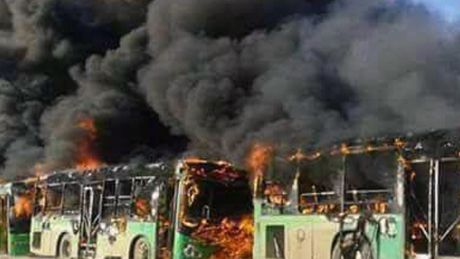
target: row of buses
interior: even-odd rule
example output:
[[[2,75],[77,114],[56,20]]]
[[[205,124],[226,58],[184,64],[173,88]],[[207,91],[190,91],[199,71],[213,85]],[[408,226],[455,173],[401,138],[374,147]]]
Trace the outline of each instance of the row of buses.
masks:
[[[449,132],[438,132],[402,139],[379,139],[363,142],[354,141],[308,153],[299,152],[288,158],[272,156],[265,171],[252,177],[228,163],[199,160],[182,160],[175,165],[156,163],[139,166],[129,165],[106,167],[83,171],[61,171],[34,179],[3,184],[0,188],[0,251],[12,255],[32,254],[62,258],[150,259],[157,258],[236,258],[295,259],[302,258],[325,259],[359,258],[370,259],[424,258],[460,258],[460,139]]]

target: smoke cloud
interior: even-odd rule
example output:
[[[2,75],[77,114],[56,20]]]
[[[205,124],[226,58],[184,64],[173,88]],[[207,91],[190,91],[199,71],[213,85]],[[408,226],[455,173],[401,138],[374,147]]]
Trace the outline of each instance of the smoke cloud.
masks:
[[[133,1],[111,0],[86,1],[26,0],[0,0],[0,90],[0,151],[4,177],[12,178],[31,173],[37,163],[45,164],[48,170],[74,166],[79,141],[86,134],[78,125],[78,121],[87,117],[94,119],[99,135],[94,145],[95,152],[107,163],[117,163],[139,158],[146,160],[169,153],[178,156],[185,152],[212,158],[223,158],[241,164],[249,146],[258,141],[274,144],[281,156],[300,147],[305,148],[334,142],[344,138],[440,128],[458,127],[460,120],[455,111],[459,110],[460,34],[454,27],[422,6],[403,1],[347,1],[267,0],[182,1],[178,0]]]
[[[240,161],[245,154],[249,145],[255,141],[273,142],[283,153],[298,146],[305,147],[337,141],[342,138],[356,136],[369,136],[391,132],[414,131],[457,126],[459,121],[456,111],[458,106],[458,34],[440,19],[429,13],[422,7],[400,2],[377,1],[370,3],[359,1],[342,1],[331,6],[329,13],[318,19],[299,14],[282,18],[271,29],[249,28],[245,36],[233,33],[230,21],[228,37],[222,36],[212,37],[213,26],[202,21],[202,15],[191,16],[195,8],[174,10],[175,2],[157,0],[151,4],[149,14],[150,50],[154,57],[150,64],[140,72],[140,86],[149,102],[165,124],[170,125],[172,129],[188,136],[197,147]],[[165,14],[167,10],[173,13],[168,16],[176,19],[166,23],[174,25],[165,32],[157,28],[159,14]],[[214,10],[213,2],[199,10]],[[247,7],[235,1],[235,9]],[[256,10],[265,10],[263,2]],[[223,15],[222,20],[231,19]]]

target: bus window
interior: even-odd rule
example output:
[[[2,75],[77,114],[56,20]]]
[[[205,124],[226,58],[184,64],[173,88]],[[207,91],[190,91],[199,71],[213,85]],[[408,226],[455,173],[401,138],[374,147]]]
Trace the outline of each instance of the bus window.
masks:
[[[158,204],[158,200],[161,192],[159,183],[151,182],[150,183],[145,180],[136,180],[135,185],[134,192],[133,215],[138,219],[148,220],[152,220],[156,218]]]
[[[35,190],[35,194],[34,211],[34,215],[36,215],[43,212],[44,211],[45,203],[45,197],[44,188],[42,187],[37,187]]]
[[[68,184],[64,186],[64,197],[63,210],[64,214],[72,214],[77,213],[79,212],[80,198],[80,194],[81,189],[79,184]]]
[[[60,185],[55,185],[57,186],[49,186],[46,190],[46,202],[45,211],[48,212],[60,212],[62,203],[61,205],[63,195],[62,191],[64,186]]]
[[[232,218],[250,214],[252,210],[251,192],[246,182],[227,184],[214,181],[209,181],[201,179],[195,179],[186,187],[182,205],[185,216],[182,226],[186,229],[192,226],[192,228],[202,220],[207,220],[211,222],[218,222],[225,217]]]
[[[397,156],[394,152],[371,152],[362,154],[347,156],[345,161],[345,197],[346,209],[352,213],[358,213],[361,209],[370,210],[379,213],[388,213],[390,208],[395,209],[395,203],[393,203],[394,189],[396,184],[398,163]]]
[[[107,218],[115,216],[115,214],[116,208],[115,210],[116,202],[116,195],[115,197],[116,185],[115,180],[109,180],[104,182],[103,203],[102,216],[103,218]]]
[[[428,238],[425,233],[428,228],[428,216],[429,180],[430,162],[422,162],[420,163],[412,163],[408,169],[410,169],[406,172],[407,182],[407,187],[406,196],[407,200],[406,202],[407,210],[408,228],[407,237],[410,238],[411,245],[410,250],[416,253],[428,253]]]
[[[127,216],[131,215],[132,201],[132,195],[131,197],[132,189],[132,180],[130,179],[128,180],[123,180],[119,181],[119,186],[117,209],[117,216]]]
[[[320,158],[301,165],[299,169],[300,173],[299,180],[299,209],[302,214],[322,213],[329,213],[338,212],[340,209],[339,200],[341,172],[343,167],[341,156],[332,156],[328,157],[322,157]]]
[[[19,192],[21,193],[16,193],[12,196],[9,196],[11,205],[9,226],[11,233],[26,233],[29,231],[32,212],[32,204],[33,198],[31,192]]]

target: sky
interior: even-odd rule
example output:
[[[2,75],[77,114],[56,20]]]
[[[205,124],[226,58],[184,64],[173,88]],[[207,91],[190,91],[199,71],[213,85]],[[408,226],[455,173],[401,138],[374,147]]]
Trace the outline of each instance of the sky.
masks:
[[[460,17],[460,0],[411,0],[414,1],[412,2],[425,4],[428,8],[438,13],[442,14],[442,16],[446,18],[447,21],[458,21]]]

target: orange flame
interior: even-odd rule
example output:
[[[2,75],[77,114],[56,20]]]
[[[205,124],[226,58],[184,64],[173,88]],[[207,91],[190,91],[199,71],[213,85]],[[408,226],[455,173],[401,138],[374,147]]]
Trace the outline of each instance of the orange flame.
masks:
[[[14,206],[13,211],[17,219],[18,218],[30,218],[32,214],[32,198],[27,195],[23,195],[16,198]]]
[[[258,175],[262,175],[265,170],[267,169],[269,162],[269,161],[273,155],[274,150],[272,146],[265,144],[257,143],[252,146],[252,147],[246,160],[247,167],[251,170],[251,172],[257,176]]]
[[[135,200],[135,212],[134,210],[135,215],[139,217],[140,218],[147,218],[150,213],[151,207],[148,200],[144,198],[137,197]]]
[[[270,183],[265,187],[264,194],[268,201],[270,203],[274,205],[281,206],[285,205],[288,201],[287,200],[287,194],[280,184],[274,183]]]
[[[191,235],[205,242],[218,247],[217,251],[210,258],[216,259],[239,258],[249,258],[251,257],[253,242],[253,232],[254,228],[252,216],[244,216],[239,219],[233,219],[225,218],[218,224],[211,224],[204,220],[201,223],[197,230]]]
[[[266,170],[268,166],[269,161],[273,155],[274,150],[272,146],[265,144],[256,143],[252,147],[246,159],[246,164],[249,169],[252,176],[252,183],[253,195],[255,198],[258,194],[262,181],[263,175]]]
[[[94,150],[94,142],[97,138],[97,129],[95,125],[94,119],[90,118],[84,118],[79,121],[78,126],[80,129],[84,131],[85,135],[80,141],[78,145],[77,157],[76,162],[76,169],[93,169],[101,166],[102,164],[98,156]]]
[[[38,163],[34,165],[33,170],[34,175],[37,177],[43,176],[45,173],[45,165],[42,163]]]

